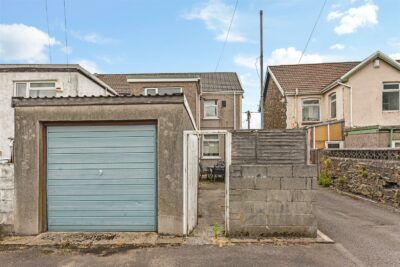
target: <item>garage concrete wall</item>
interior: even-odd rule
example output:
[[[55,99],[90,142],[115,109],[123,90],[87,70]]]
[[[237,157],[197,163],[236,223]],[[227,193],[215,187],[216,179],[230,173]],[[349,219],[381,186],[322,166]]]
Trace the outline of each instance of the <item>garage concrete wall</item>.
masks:
[[[15,123],[16,128],[15,143],[15,193],[16,197],[15,208],[15,231],[19,234],[36,234],[45,230],[41,222],[40,218],[44,217],[40,202],[42,192],[40,188],[40,166],[42,154],[42,135],[43,123],[48,122],[114,121],[136,121],[155,120],[157,124],[157,154],[158,205],[157,209],[158,219],[158,233],[183,235],[183,132],[183,130],[194,130],[189,117],[183,103],[183,96],[178,97],[167,97],[167,102],[172,99],[179,99],[173,103],[164,103],[152,104],[152,99],[165,99],[161,97],[144,97],[141,104],[115,104],[113,100],[130,99],[135,99],[135,97],[80,98],[48,101],[42,100],[48,104],[39,105],[39,100],[32,99],[20,100],[24,103],[32,103],[32,106],[16,106],[15,111],[16,118]]]
[[[299,165],[232,165],[230,171],[231,176],[230,181],[229,200],[230,204],[229,211],[229,219],[230,230],[229,234],[233,236],[253,236],[251,237],[286,235],[293,236],[308,236],[315,237],[317,234],[317,222],[314,212],[315,194],[317,170],[315,166]]]
[[[13,219],[14,199],[14,168],[13,164],[0,164],[0,225],[4,232],[12,232],[14,217]]]

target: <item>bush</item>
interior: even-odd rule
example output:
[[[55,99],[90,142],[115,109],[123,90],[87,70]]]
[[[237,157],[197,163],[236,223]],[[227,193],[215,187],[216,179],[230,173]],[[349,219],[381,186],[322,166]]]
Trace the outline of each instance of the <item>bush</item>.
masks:
[[[328,187],[332,185],[332,181],[330,177],[324,172],[321,172],[319,176],[318,182],[319,184],[320,185],[324,187]]]

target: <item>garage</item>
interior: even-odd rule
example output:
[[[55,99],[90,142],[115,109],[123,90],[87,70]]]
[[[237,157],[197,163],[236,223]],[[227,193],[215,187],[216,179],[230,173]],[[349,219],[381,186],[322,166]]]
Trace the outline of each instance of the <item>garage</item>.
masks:
[[[48,231],[156,231],[156,133],[154,125],[111,125],[105,126],[47,126],[47,205]]]
[[[48,231],[101,232],[129,231],[154,232],[161,234],[184,235],[187,219],[184,175],[184,132],[196,130],[195,122],[183,94],[164,96],[136,96],[40,98],[12,98],[15,111],[15,198],[14,229],[17,234],[32,235]]]

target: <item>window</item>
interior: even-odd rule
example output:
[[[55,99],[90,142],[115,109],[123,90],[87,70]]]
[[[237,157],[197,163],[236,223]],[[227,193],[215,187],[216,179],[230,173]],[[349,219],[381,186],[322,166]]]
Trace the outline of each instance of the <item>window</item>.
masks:
[[[204,118],[218,118],[218,104],[217,100],[208,100],[204,101]]]
[[[344,142],[342,141],[326,141],[325,144],[325,148],[328,149],[340,149],[344,147]]]
[[[56,96],[56,83],[54,82],[19,82],[15,83],[15,96],[20,97],[52,97]]]
[[[400,148],[400,140],[395,140],[393,141],[392,142],[392,148]]]
[[[177,94],[182,93],[182,88],[176,87],[166,87],[164,88],[145,88],[145,95],[155,95],[159,94],[160,95],[173,94]]]
[[[211,134],[209,135],[204,135],[203,138],[203,157],[213,157],[211,158],[219,157],[219,136],[216,134]]]
[[[315,122],[320,121],[320,106],[319,101],[320,100],[316,99],[309,100],[303,100],[302,105],[302,121],[305,122]]]
[[[330,95],[330,117],[331,119],[336,118],[336,93],[334,93]]]
[[[383,93],[383,111],[399,111],[400,109],[400,105],[399,107],[400,101],[400,88],[399,84],[384,84]]]

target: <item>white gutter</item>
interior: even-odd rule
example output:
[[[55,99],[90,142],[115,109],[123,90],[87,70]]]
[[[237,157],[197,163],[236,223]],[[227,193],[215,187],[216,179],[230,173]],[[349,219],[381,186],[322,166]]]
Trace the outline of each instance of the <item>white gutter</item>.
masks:
[[[136,83],[157,82],[196,82],[200,81],[200,78],[129,78],[128,77],[127,82]]]
[[[353,111],[352,113],[353,106],[353,102],[352,97],[353,99],[352,93],[353,95],[352,90],[352,86],[350,86],[346,84],[339,82],[338,83],[338,84],[348,88],[350,89],[350,99],[349,103],[350,107],[350,127],[353,128]],[[343,111],[343,118],[344,116],[344,109]],[[343,97],[343,102],[344,100],[344,95]]]
[[[243,94],[243,91],[219,91],[217,92],[201,92],[204,94]]]

